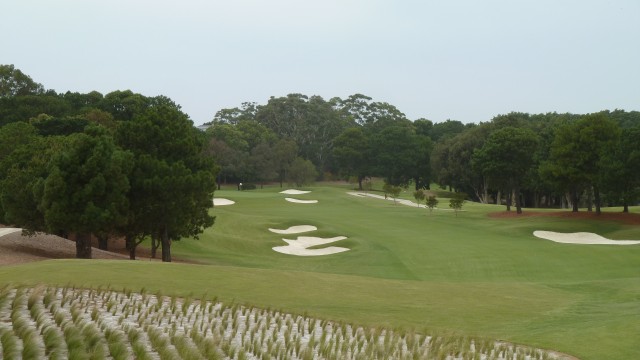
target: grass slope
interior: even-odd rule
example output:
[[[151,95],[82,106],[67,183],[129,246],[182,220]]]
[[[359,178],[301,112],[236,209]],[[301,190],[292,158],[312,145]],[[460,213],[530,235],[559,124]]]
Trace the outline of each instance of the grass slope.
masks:
[[[506,340],[570,353],[583,359],[640,358],[637,341],[640,330],[640,246],[590,246],[559,244],[532,237],[533,230],[594,232],[613,239],[640,239],[640,229],[636,226],[607,222],[535,217],[514,219],[495,219],[487,217],[488,212],[502,211],[503,207],[467,203],[457,217],[449,210],[428,211],[378,200],[347,195],[345,187],[316,187],[311,193],[289,197],[320,200],[318,204],[298,204],[286,202],[278,187],[246,192],[222,190],[215,195],[236,201],[235,205],[214,208],[217,223],[199,239],[174,242],[173,251],[177,257],[196,259],[208,265],[160,264],[141,261],[135,263],[111,261],[52,261],[0,268],[0,283],[45,283],[59,285],[71,284],[89,286],[110,285],[115,288],[161,290],[168,294],[197,296],[204,293],[239,302],[367,325],[412,328],[419,330],[456,331],[466,334]],[[304,224],[317,226],[319,230],[305,235],[328,237],[343,235],[349,238],[331,245],[352,248],[348,252],[324,257],[295,257],[274,252],[270,247],[284,245],[282,237],[294,239],[296,235],[283,236],[268,231],[268,227],[281,228]],[[448,200],[440,198],[440,208],[448,208]]]

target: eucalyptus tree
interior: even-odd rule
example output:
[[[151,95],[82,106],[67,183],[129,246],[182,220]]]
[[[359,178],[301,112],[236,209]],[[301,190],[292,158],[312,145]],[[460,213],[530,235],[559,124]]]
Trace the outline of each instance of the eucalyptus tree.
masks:
[[[491,183],[500,187],[509,194],[513,193],[518,214],[522,213],[522,208],[520,191],[526,175],[530,172],[533,165],[537,142],[536,134],[526,128],[505,127],[491,133],[482,146],[473,153],[472,160],[474,164]],[[511,201],[507,201],[507,210],[510,210]]]
[[[344,118],[335,110],[332,102],[325,101],[321,96],[308,96],[300,94],[290,94],[285,97],[271,97],[266,105],[257,107],[256,120],[274,132],[278,138],[293,140],[297,144],[299,155],[310,160],[323,172],[330,165],[334,139],[349,125],[349,120]]]
[[[371,159],[371,147],[369,142],[368,133],[361,126],[347,128],[335,139],[334,144],[333,154],[339,170],[344,176],[353,176],[357,177],[359,191],[363,189],[362,182],[366,176],[370,175],[372,166]]]
[[[44,93],[44,87],[40,84],[36,82],[29,76],[25,74],[19,69],[18,69],[13,65],[0,65],[0,98],[4,98],[11,97],[29,95],[38,95]]]
[[[371,126],[372,132],[370,139],[372,166],[374,174],[385,178],[386,182],[392,185],[407,185],[413,179],[416,165],[416,156],[420,156],[421,146],[420,139],[416,136],[414,127],[410,121],[407,120],[403,121],[383,121]]]
[[[600,182],[603,189],[606,193],[608,199],[622,204],[624,213],[629,212],[629,205],[636,203],[640,198],[640,124],[634,127],[626,129],[621,133],[620,141],[613,144],[606,150],[600,160],[601,172]]]
[[[572,212],[578,212],[579,201],[581,192],[593,188],[596,207],[596,213],[600,213],[601,198],[600,200],[601,175],[602,169],[600,159],[611,146],[616,142],[620,135],[620,130],[617,124],[602,113],[583,115],[579,120],[571,122],[557,128],[553,142],[551,146],[550,159],[540,167],[543,174],[571,192]]]

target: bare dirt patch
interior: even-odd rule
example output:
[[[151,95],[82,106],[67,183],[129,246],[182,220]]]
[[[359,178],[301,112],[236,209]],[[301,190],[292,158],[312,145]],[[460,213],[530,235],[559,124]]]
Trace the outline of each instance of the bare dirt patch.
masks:
[[[43,260],[54,259],[70,259],[75,258],[76,252],[75,242],[54,235],[44,234],[37,234],[34,236],[22,236],[21,230],[0,236],[0,265],[11,265]],[[92,251],[92,257],[96,259],[129,259],[124,255],[101,250],[93,248]]]

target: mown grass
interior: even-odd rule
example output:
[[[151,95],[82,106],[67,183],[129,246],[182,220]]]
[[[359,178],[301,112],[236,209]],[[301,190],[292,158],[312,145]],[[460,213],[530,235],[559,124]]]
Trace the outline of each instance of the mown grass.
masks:
[[[218,191],[215,196],[236,200],[236,205],[214,208],[217,223],[198,240],[174,241],[173,250],[177,257],[197,260],[209,265],[161,264],[140,261],[135,263],[112,261],[52,261],[0,268],[0,284],[15,283],[122,287],[183,296],[218,296],[221,300],[239,302],[372,326],[401,327],[418,331],[448,331],[494,339],[501,339],[570,353],[583,359],[640,358],[637,342],[640,325],[640,246],[590,246],[559,244],[533,237],[534,230],[595,232],[603,236],[620,239],[640,239],[639,227],[619,223],[542,217],[495,219],[487,217],[488,212],[503,211],[504,207],[467,203],[457,217],[449,210],[430,211],[377,200],[346,195],[347,187],[318,187],[306,195],[281,195],[279,187],[242,192],[230,190]],[[302,224],[315,225],[318,231],[303,235],[328,237],[342,235],[349,237],[335,246],[348,246],[352,251],[324,257],[295,257],[274,252],[270,247],[284,245],[282,237],[294,239],[297,235],[282,236],[268,231],[268,227],[283,228]],[[284,201],[284,196],[302,199],[318,199],[319,204],[295,204]],[[440,209],[448,209],[448,200],[441,198]]]

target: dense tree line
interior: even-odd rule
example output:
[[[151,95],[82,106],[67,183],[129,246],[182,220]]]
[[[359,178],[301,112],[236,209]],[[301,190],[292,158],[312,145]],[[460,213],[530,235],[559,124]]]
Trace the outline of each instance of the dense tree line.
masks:
[[[144,238],[152,238],[153,250],[161,246],[163,261],[171,261],[170,245],[172,241],[187,237],[195,237],[215,221],[208,211],[211,206],[217,168],[212,158],[206,154],[208,141],[173,101],[164,96],[148,97],[128,91],[117,91],[104,95],[94,91],[88,94],[70,93],[58,94],[43,87],[12,66],[2,65],[0,71],[0,222],[21,227],[30,232],[47,232],[75,238],[78,258],[91,258],[91,235],[97,237],[100,248],[106,249],[108,237],[114,236],[125,237],[131,259],[135,259],[136,247]]]
[[[374,101],[365,95],[355,94],[345,99],[333,98],[327,101],[320,97],[290,94],[285,97],[271,97],[265,105],[244,102],[239,108],[224,109],[217,112],[208,131],[211,151],[221,166],[220,181],[285,181],[291,164],[297,157],[312,162],[321,178],[353,178],[362,189],[363,180],[372,176],[383,177],[388,184],[396,186],[414,186],[416,190],[428,188],[433,183],[468,195],[470,199],[481,202],[505,204],[508,211],[514,205],[519,213],[523,207],[571,207],[576,212],[579,206],[594,207],[597,213],[603,204],[629,206],[640,199],[640,112],[617,110],[584,115],[550,113],[544,114],[508,113],[478,124],[466,124],[453,120],[437,123],[424,119],[410,120],[393,105]]]
[[[437,124],[425,119],[410,120],[396,107],[360,94],[326,100],[321,97],[298,94],[270,98],[266,104],[243,103],[240,107],[218,110],[205,133],[196,129],[177,104],[165,96],[148,97],[128,91],[78,93],[49,91],[12,66],[0,65],[0,222],[17,226],[32,232],[43,231],[75,238],[78,257],[91,257],[91,234],[104,249],[110,236],[124,237],[132,259],[142,239],[151,239],[153,255],[161,247],[164,261],[171,261],[170,242],[186,237],[195,237],[215,221],[208,211],[216,182],[250,183],[289,182],[300,186],[316,179],[351,179],[362,189],[365,178],[382,177],[388,185],[428,189],[433,182],[478,202],[503,204],[520,212],[523,207],[594,207],[597,213],[603,205],[623,205],[625,210],[640,199],[640,112],[618,110],[587,114],[542,114],[508,113],[478,124],[465,124],[451,119]]]

